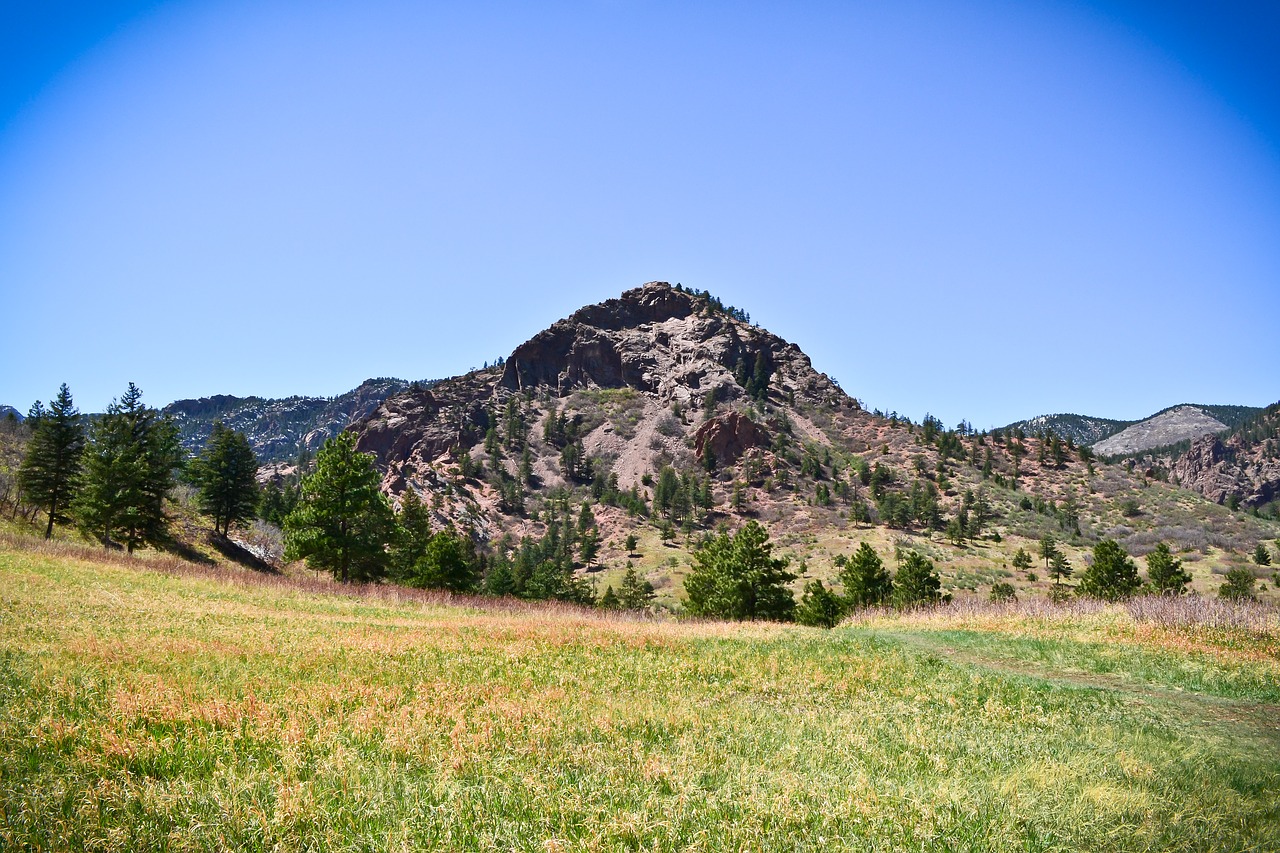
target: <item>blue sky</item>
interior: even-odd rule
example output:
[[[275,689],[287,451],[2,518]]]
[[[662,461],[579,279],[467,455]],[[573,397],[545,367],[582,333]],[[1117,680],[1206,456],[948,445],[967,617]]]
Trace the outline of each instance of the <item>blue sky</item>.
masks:
[[[989,426],[1056,410],[1134,419],[1180,401],[1268,404],[1280,397],[1280,85],[1280,3],[905,1],[891,3],[507,2],[58,2],[0,5],[0,276],[5,354],[0,400],[23,409],[68,381],[82,409],[98,410],[134,380],[153,404],[208,394],[338,394],[370,376],[444,377],[497,358],[562,315],[652,279],[709,289],[792,342],[868,406]]]

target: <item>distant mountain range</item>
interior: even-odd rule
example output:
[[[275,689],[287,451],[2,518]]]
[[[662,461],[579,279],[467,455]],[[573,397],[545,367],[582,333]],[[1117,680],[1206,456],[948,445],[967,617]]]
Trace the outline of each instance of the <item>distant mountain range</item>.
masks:
[[[178,426],[183,447],[193,454],[202,449],[210,434],[215,421],[220,420],[228,427],[245,434],[262,464],[292,461],[304,448],[313,454],[327,438],[337,434],[351,424],[367,417],[390,395],[407,390],[413,385],[425,388],[435,384],[435,379],[414,383],[398,378],[385,377],[366,380],[358,387],[335,397],[296,396],[280,399],[218,395],[204,398],[179,400],[164,407],[161,411],[172,416]]]
[[[1233,429],[1260,414],[1264,410],[1258,407],[1230,405],[1180,404],[1162,410],[1137,422],[1071,414],[1044,415],[1009,424],[1004,430],[1019,428],[1030,435],[1051,431],[1062,438],[1069,438],[1077,444],[1088,446],[1102,456],[1125,456],[1150,451]]]
[[[8,405],[0,405],[0,418],[6,418],[11,415],[20,421],[24,419],[23,414],[13,407]]]

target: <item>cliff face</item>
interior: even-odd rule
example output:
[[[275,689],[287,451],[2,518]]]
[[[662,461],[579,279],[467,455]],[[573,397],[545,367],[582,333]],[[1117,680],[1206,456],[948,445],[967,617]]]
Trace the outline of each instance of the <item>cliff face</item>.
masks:
[[[1224,503],[1234,495],[1243,506],[1258,507],[1280,498],[1280,429],[1275,425],[1269,425],[1264,417],[1258,437],[1240,431],[1224,440],[1215,435],[1206,436],[1194,442],[1188,451],[1174,460],[1170,467],[1170,481],[1199,493],[1215,503]]]

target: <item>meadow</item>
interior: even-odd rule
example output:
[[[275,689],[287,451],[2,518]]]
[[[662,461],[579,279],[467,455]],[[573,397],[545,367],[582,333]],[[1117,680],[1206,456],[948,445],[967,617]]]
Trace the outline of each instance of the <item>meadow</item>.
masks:
[[[1274,850],[1280,847],[1280,632],[1274,608],[1221,609],[1211,618],[1170,607],[1026,604],[1004,607],[969,605],[913,614],[870,613],[832,631],[777,625],[650,621],[546,605],[483,602],[384,588],[342,591],[321,583],[160,559],[132,559],[68,545],[43,546],[12,537],[0,541],[0,850],[39,850]]]

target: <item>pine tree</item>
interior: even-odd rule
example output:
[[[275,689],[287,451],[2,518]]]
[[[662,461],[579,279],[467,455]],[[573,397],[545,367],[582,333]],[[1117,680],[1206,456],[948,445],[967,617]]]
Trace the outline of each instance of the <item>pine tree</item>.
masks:
[[[913,550],[906,553],[901,562],[893,584],[892,602],[899,609],[939,602],[942,597],[940,592],[941,582],[931,561]]]
[[[622,608],[630,610],[645,610],[651,605],[656,596],[655,589],[649,581],[642,579],[634,567],[629,566],[624,575],[618,591],[618,599]]]
[[[198,488],[199,502],[204,512],[213,517],[215,532],[224,536],[228,535],[230,525],[254,517],[258,495],[257,480],[258,461],[245,435],[226,428],[220,420],[214,423],[212,433],[202,452],[189,466],[189,477]]]
[[[615,611],[622,609],[622,606],[618,597],[614,591],[612,585],[609,585],[604,594],[599,600],[598,605],[601,609]]]
[[[1219,598],[1234,601],[1253,601],[1257,599],[1254,590],[1256,579],[1247,568],[1237,567],[1229,570],[1225,577],[1225,582],[1219,587]]]
[[[68,514],[80,471],[85,439],[84,426],[65,382],[47,412],[39,402],[32,409],[36,414],[32,427],[33,431],[18,473],[18,481],[27,502],[40,507],[47,515],[45,539],[51,538],[54,525],[71,520]]]
[[[377,580],[385,573],[389,557],[386,545],[392,537],[394,520],[390,507],[379,489],[380,478],[373,464],[373,455],[355,451],[355,436],[347,431],[327,440],[317,455],[315,469],[303,482],[300,503],[285,520],[286,556],[290,559],[305,559],[312,568],[328,570],[341,582]]]
[[[1271,565],[1271,558],[1269,552],[1263,543],[1258,542],[1254,554],[1254,562],[1259,565],[1263,566],[1267,566]]]
[[[1135,593],[1141,585],[1135,563],[1114,540],[1104,539],[1093,547],[1093,562],[1083,574],[1079,586],[1080,593],[1091,597],[1114,601],[1125,598]]]
[[[812,580],[806,584],[803,595],[796,609],[796,619],[800,624],[813,627],[834,628],[845,616],[845,604],[841,597],[823,585],[820,580]]]
[[[167,540],[168,517],[164,510],[164,501],[174,484],[174,473],[182,460],[176,425],[141,402],[142,392],[131,382],[124,396],[110,404],[105,414],[92,423],[83,460],[82,486],[73,504],[74,514],[81,526],[104,541],[122,543],[130,553],[143,544],[160,545]]]
[[[863,542],[853,556],[848,559],[839,575],[845,600],[850,608],[860,608],[880,605],[888,601],[893,589],[893,581],[880,558],[868,543]]]
[[[1025,571],[1031,568],[1032,562],[1032,557],[1025,549],[1019,548],[1013,557],[1011,563],[1014,568],[1021,571]]]
[[[446,590],[455,593],[470,593],[479,586],[479,575],[473,562],[469,557],[468,550],[462,538],[451,530],[443,530],[430,537],[422,555],[414,565],[411,584],[422,588]]]
[[[399,511],[396,517],[392,546],[389,555],[389,574],[394,580],[404,583],[412,583],[416,566],[424,555],[433,534],[429,508],[422,502],[417,490],[411,485],[407,485],[400,501]]]
[[[1048,574],[1055,580],[1055,586],[1060,586],[1061,582],[1072,575],[1073,569],[1066,555],[1060,550],[1055,549],[1055,553],[1051,559]]]
[[[1040,556],[1044,559],[1047,572],[1050,567],[1050,561],[1057,552],[1056,543],[1052,535],[1047,534],[1040,540]]]
[[[627,553],[631,554],[635,553],[638,542],[637,537],[633,534],[628,534],[625,540],[624,546]]]
[[[1175,558],[1167,544],[1160,542],[1146,557],[1149,580],[1155,591],[1162,595],[1176,596],[1184,593],[1191,580],[1190,575],[1182,568],[1181,561]]]
[[[767,531],[757,521],[749,521],[736,535],[722,534],[707,541],[693,555],[694,568],[685,581],[688,611],[693,615],[726,619],[745,620],[765,619],[787,621],[792,617],[795,605],[794,597],[787,585],[797,576],[787,570],[788,558],[774,558]]]

